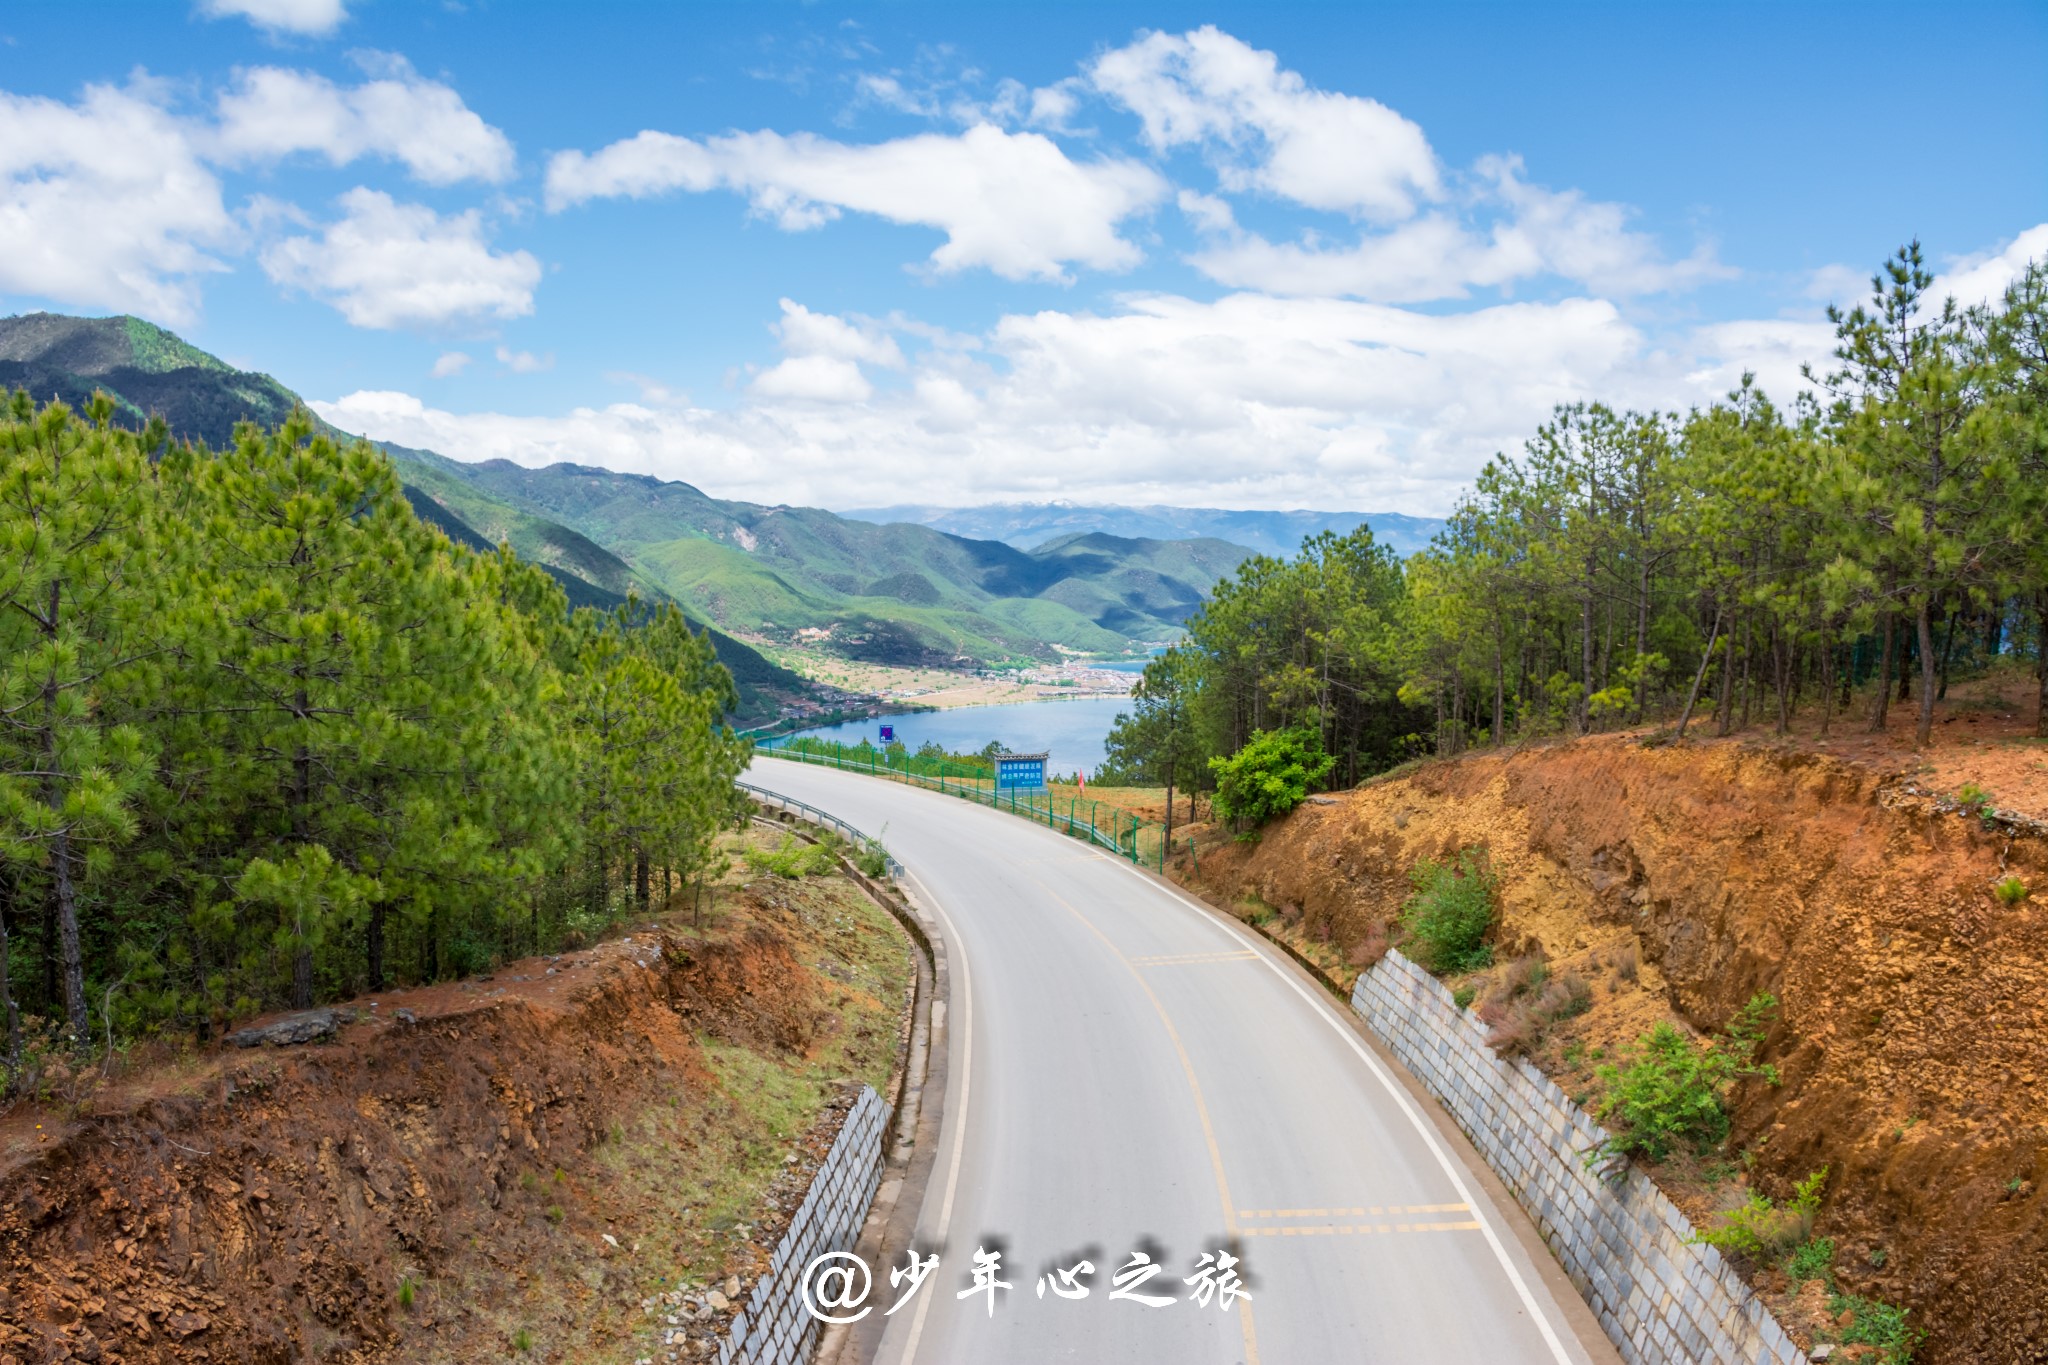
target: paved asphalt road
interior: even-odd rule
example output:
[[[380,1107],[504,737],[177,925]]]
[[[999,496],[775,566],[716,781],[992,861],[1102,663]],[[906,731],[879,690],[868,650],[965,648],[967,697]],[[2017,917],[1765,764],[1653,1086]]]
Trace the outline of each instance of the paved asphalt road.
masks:
[[[1582,1343],[1518,1233],[1520,1210],[1501,1206],[1339,1013],[1340,1006],[1265,945],[1105,853],[1006,813],[874,778],[764,758],[748,781],[810,803],[886,840],[928,908],[940,910],[953,961],[946,1119],[919,1222],[920,1239],[944,1250],[939,1268],[888,1326],[877,1359],[939,1365],[997,1362],[1390,1362],[1590,1362],[1614,1358],[1595,1328]],[[1190,1299],[1197,1257],[1233,1247],[1252,1300],[1228,1311]],[[1174,1296],[1168,1307],[1110,1298],[1113,1277],[1142,1249],[1165,1271],[1133,1291]],[[1097,1269],[1085,1300],[1036,1292],[1042,1273],[1086,1259]],[[1000,1252],[1005,1292],[960,1299],[977,1248]],[[876,1313],[898,1296],[877,1273]]]

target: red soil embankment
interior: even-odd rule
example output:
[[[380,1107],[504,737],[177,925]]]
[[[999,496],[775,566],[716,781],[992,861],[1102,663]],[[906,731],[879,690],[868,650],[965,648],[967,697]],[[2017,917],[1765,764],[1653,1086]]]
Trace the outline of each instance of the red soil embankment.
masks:
[[[511,963],[487,978],[361,1000],[336,1042],[273,1050],[219,1050],[96,1095],[85,1115],[17,1108],[0,1137],[0,1365],[60,1362],[468,1361],[530,1351],[532,1360],[633,1359],[643,1295],[692,1275],[749,1274],[783,1213],[777,1185],[734,1176],[740,1164],[800,1175],[833,1135],[804,1132],[815,1116],[796,1095],[835,1093],[837,1081],[804,1079],[806,1058],[832,1075],[887,1067],[904,1001],[863,990],[828,942],[850,922],[839,900],[805,907],[824,891],[773,883],[734,891],[721,933],[696,935],[675,915],[660,928],[569,955]],[[739,1065],[773,1082],[780,1107],[771,1121],[754,1116],[720,1069]],[[754,1208],[704,1224],[716,1184]],[[908,962],[908,940],[885,945]]]
[[[1754,1151],[1754,1183],[1776,1197],[1823,1164],[1831,1170],[1817,1232],[1835,1239],[1843,1288],[1909,1306],[1929,1335],[1920,1359],[1935,1364],[2048,1361],[2048,839],[2022,827],[1987,828],[1902,776],[1791,748],[1733,741],[1658,747],[1615,736],[1449,760],[1302,808],[1247,846],[1212,835],[1200,854],[1201,880],[1225,900],[1255,895],[1278,909],[1300,937],[1350,953],[1397,913],[1416,862],[1484,845],[1503,879],[1500,955],[1541,949],[1555,971],[1576,970],[1597,984],[1593,1011],[1564,1025],[1538,1063],[1562,1073],[1561,1044],[1612,1049],[1671,1011],[1699,1030],[1720,1028],[1760,990],[1783,1002],[1762,1054],[1782,1071],[1780,1086],[1747,1081],[1736,1093],[1732,1149]],[[2035,892],[2015,907],[2000,903],[1991,886],[2015,874]],[[1591,1071],[1574,1060],[1567,1086],[1590,1087]]]

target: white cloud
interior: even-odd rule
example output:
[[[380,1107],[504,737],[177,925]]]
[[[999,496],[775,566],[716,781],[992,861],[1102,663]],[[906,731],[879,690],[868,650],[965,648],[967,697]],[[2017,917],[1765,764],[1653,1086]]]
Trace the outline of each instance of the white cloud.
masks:
[[[235,86],[218,96],[215,151],[224,161],[245,163],[276,159],[300,152],[316,152],[338,167],[364,156],[383,156],[402,162],[414,177],[428,184],[445,185],[473,179],[496,183],[508,179],[516,165],[511,140],[468,108],[452,87],[421,78],[401,57],[374,58],[380,77],[346,89],[315,73],[270,67],[241,70]]]
[[[430,373],[433,378],[446,378],[460,374],[472,361],[472,357],[462,351],[449,351],[441,354],[433,364]]]
[[[1934,280],[1928,295],[1936,301],[1951,296],[1963,307],[2000,303],[2006,290],[2025,270],[2031,261],[2048,261],[2048,222],[2019,233],[2014,239],[1998,249],[1961,258]]]
[[[1802,291],[1804,297],[1824,303],[1848,305],[1868,294],[1871,272],[1838,263],[1830,263],[1810,272]]]
[[[1239,231],[1232,207],[1226,200],[1183,188],[1177,195],[1177,206],[1199,231],[1209,234],[1235,236]]]
[[[1836,335],[1831,323],[1788,320],[1742,320],[1701,326],[1693,336],[1696,365],[1684,377],[1693,392],[1689,401],[1706,404],[1735,389],[1744,371],[1755,373],[1759,387],[1783,408],[1799,392],[1816,388],[1801,375],[1801,367],[1810,364],[1818,374],[1829,369]]]
[[[555,358],[552,353],[542,356],[526,351],[517,351],[505,346],[498,346],[495,350],[495,357],[501,365],[514,373],[527,374],[546,371],[553,367]]]
[[[825,403],[863,403],[873,395],[873,388],[854,361],[839,356],[810,354],[792,356],[759,374],[750,385],[750,392],[763,398]]]
[[[1274,53],[1257,50],[1210,25],[1185,34],[1147,33],[1128,46],[1102,54],[1086,70],[1095,88],[1139,116],[1146,141],[1157,150],[1203,144],[1214,154],[1223,186],[1233,191],[1260,190],[1315,208],[1345,212],[1376,221],[1399,221],[1442,193],[1436,158],[1419,126],[1372,99],[1315,90],[1295,72],[1282,70]]]
[[[502,457],[533,466],[564,459],[684,479],[728,497],[847,506],[872,501],[877,483],[916,491],[921,501],[1051,497],[1278,506],[1362,505],[1439,512],[1488,455],[1519,443],[1558,401],[1616,393],[1645,357],[1644,339],[1607,303],[1508,304],[1443,318],[1358,302],[1235,295],[1211,303],[1170,296],[1135,297],[1111,315],[1053,311],[1006,316],[984,336],[982,352],[925,347],[909,358],[910,384],[878,391],[851,357],[821,352],[790,356],[756,376],[742,405],[730,410],[626,403],[549,418],[442,412],[406,394],[362,393],[314,406],[338,426],[468,459]],[[1666,389],[1689,393],[1674,374]]]
[[[905,357],[893,337],[873,325],[860,326],[832,314],[814,312],[785,297],[779,302],[783,317],[773,327],[785,351],[792,355],[824,355],[852,361],[872,363],[895,369],[904,368]]]
[[[1288,294],[1349,296],[1387,302],[1414,302],[1466,296],[1472,287],[1501,287],[1543,273],[1573,280],[1605,295],[1625,296],[1674,289],[1730,274],[1705,247],[1683,261],[1667,261],[1651,237],[1628,229],[1629,211],[1622,205],[1590,201],[1577,191],[1553,191],[1524,181],[1519,158],[1487,157],[1478,162],[1475,207],[1496,209],[1500,215],[1482,229],[1446,211],[1431,212],[1383,232],[1363,234],[1355,244],[1331,248],[1314,241],[1276,244],[1254,234],[1205,248],[1190,257],[1191,264],[1222,284]]]
[[[533,292],[541,276],[541,264],[528,252],[495,253],[486,242],[480,212],[473,210],[443,218],[426,206],[398,203],[382,192],[357,187],[340,198],[344,214],[318,237],[287,236],[264,250],[260,261],[272,281],[326,298],[355,326],[384,329],[409,328],[436,330],[531,314]]]
[[[317,36],[327,34],[340,25],[346,17],[344,0],[200,0],[199,11],[212,18],[242,17],[267,30]]]
[[[870,145],[848,145],[807,134],[747,133],[694,140],[650,130],[592,153],[562,152],[553,158],[547,172],[547,202],[556,211],[594,198],[729,189],[748,194],[755,212],[792,231],[817,227],[848,210],[938,229],[948,238],[929,258],[940,273],[983,266],[1006,278],[1065,279],[1068,265],[1117,270],[1138,263],[1140,250],[1116,232],[1120,222],[1161,202],[1169,187],[1154,171],[1125,159],[1073,162],[1047,137],[982,124],[957,135],[928,134]]]
[[[225,268],[211,250],[234,245],[238,230],[222,202],[219,182],[194,152],[183,125],[164,107],[157,87],[140,76],[124,88],[88,85],[77,104],[0,92],[0,290],[81,306],[132,310],[173,325],[190,322],[198,312],[197,278]]]

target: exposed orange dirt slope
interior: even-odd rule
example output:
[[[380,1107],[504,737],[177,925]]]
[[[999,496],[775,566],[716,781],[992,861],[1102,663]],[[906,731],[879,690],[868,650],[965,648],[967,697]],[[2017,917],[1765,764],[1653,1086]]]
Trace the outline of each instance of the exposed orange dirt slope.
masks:
[[[1588,1050],[1613,1047],[1671,1012],[1699,1030],[1720,1028],[1760,990],[1783,1002],[1762,1055],[1782,1070],[1782,1085],[1748,1082],[1737,1092],[1731,1152],[1754,1152],[1754,1183],[1776,1197],[1823,1164],[1832,1171],[1817,1231],[1836,1240],[1843,1287],[1907,1306],[1929,1336],[1919,1359],[1937,1364],[2048,1361],[2048,842],[2028,821],[1986,824],[1955,809],[1935,782],[1997,769],[1951,745],[1930,759],[1875,736],[1849,758],[1754,738],[1647,747],[1639,737],[1617,735],[1448,760],[1306,805],[1248,846],[1201,826],[1200,872],[1183,856],[1178,870],[1223,903],[1275,907],[1281,930],[1337,961],[1362,959],[1410,890],[1406,874],[1420,860],[1483,845],[1503,878],[1500,956],[1536,951],[1594,984],[1592,1012],[1561,1027],[1537,1060],[1577,1094],[1592,1089]],[[2046,751],[2003,737],[2011,772],[1982,782],[2003,797]],[[2000,903],[1991,885],[2014,874],[2034,891],[2016,907]]]
[[[844,1077],[887,1079],[904,1018],[910,944],[884,913],[837,877],[793,883],[770,878],[721,895],[702,934],[682,912],[585,951],[509,964],[488,978],[359,1000],[336,1042],[272,1050],[216,1050],[108,1088],[74,1116],[54,1106],[17,1106],[0,1130],[0,1362],[152,1362],[619,1361],[690,1354],[720,1325],[703,1298],[732,1274],[752,1278],[827,1142]],[[661,1305],[700,1313],[687,1342],[648,1319],[647,1295]]]

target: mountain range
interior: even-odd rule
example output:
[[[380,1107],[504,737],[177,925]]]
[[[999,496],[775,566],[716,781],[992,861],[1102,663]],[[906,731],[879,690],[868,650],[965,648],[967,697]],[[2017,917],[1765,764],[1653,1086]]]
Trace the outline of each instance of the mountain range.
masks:
[[[1101,533],[1123,538],[1179,539],[1196,537],[1221,539],[1273,557],[1295,555],[1305,537],[1327,530],[1345,535],[1363,523],[1369,525],[1378,541],[1390,546],[1402,559],[1424,548],[1444,525],[1442,520],[1394,513],[1232,510],[1154,505],[1087,505],[1064,501],[1037,503],[1002,503],[959,508],[907,505],[848,510],[839,515],[871,522],[919,524],[964,537],[1000,540],[1020,549],[1031,549],[1053,539],[1078,534]]]
[[[1126,654],[1173,637],[1213,584],[1256,551],[1285,555],[1316,529],[1349,530],[1368,514],[1082,507],[1059,503],[970,509],[896,508],[841,515],[815,508],[761,505],[717,499],[688,484],[570,463],[532,469],[499,460],[469,463],[387,443],[416,511],[459,542],[481,548],[504,542],[557,576],[576,604],[605,606],[631,593],[677,601],[694,619],[708,622],[752,712],[773,711],[803,696],[808,685],[751,646],[808,642],[852,658],[881,662],[956,665],[1048,659],[1071,653]],[[127,422],[160,413],[177,435],[224,447],[243,418],[274,426],[302,400],[269,376],[236,369],[145,320],[34,314],[0,319],[0,384],[79,404],[96,389],[110,392]],[[1370,518],[1401,550],[1436,524],[1389,515]]]

